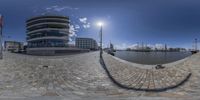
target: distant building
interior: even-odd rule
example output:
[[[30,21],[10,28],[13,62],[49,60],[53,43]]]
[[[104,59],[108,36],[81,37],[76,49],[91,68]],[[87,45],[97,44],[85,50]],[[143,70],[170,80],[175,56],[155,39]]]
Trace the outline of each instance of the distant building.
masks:
[[[165,44],[165,51],[169,50],[167,48],[167,44]]]
[[[18,52],[23,49],[23,43],[22,42],[12,41],[5,41],[4,44],[4,48],[6,51],[17,52]]]
[[[79,48],[84,49],[97,50],[98,48],[98,46],[96,40],[95,40],[91,38],[76,38],[75,43],[76,47]]]
[[[39,16],[30,19],[26,21],[27,33],[27,43],[28,41],[27,48],[27,52],[28,54],[43,55],[53,55],[61,51],[63,53],[67,46],[68,48],[69,36],[70,32],[69,31],[69,18],[65,16]]]

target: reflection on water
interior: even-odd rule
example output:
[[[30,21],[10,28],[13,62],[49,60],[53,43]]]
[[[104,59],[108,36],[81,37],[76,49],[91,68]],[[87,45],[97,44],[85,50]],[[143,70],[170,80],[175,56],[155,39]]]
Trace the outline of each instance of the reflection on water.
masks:
[[[172,62],[182,59],[191,55],[191,53],[189,52],[142,52],[126,51],[116,51],[115,54],[116,57],[132,62],[136,63],[145,64],[150,64],[148,65],[157,64],[163,64]]]

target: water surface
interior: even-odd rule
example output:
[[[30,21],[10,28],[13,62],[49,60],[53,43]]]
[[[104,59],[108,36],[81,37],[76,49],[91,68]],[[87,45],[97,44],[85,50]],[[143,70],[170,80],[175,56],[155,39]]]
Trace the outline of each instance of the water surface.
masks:
[[[164,64],[172,62],[183,59],[186,57],[190,56],[192,54],[189,52],[142,52],[126,51],[116,51],[115,54],[115,56],[124,60],[125,60],[136,63],[143,64],[153,65],[154,64]]]

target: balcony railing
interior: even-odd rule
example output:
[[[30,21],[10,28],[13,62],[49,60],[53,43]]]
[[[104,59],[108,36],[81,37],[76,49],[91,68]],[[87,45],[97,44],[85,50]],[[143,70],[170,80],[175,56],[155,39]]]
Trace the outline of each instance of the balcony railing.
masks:
[[[69,29],[65,29],[51,28],[41,28],[43,29],[39,29],[32,31],[26,31],[27,34],[30,34],[43,31],[49,31],[53,30],[58,31],[64,31],[69,32]]]
[[[32,22],[37,20],[46,19],[62,19],[69,20],[69,17],[61,16],[38,16],[40,17],[35,17],[30,19],[25,22],[29,23],[27,22]]]

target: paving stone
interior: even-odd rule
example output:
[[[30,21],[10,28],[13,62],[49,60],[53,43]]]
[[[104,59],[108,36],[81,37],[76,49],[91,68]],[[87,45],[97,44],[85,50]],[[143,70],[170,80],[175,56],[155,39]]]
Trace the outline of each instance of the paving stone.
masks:
[[[99,52],[91,52],[89,53],[84,53],[75,55],[57,56],[48,57],[42,56],[35,56],[18,54],[10,53],[4,53],[4,59],[0,61],[0,96],[12,96],[10,97],[21,96],[31,97],[40,96],[66,96],[66,97],[70,95],[75,96],[90,96],[95,98],[101,96],[110,96],[115,99],[119,97],[130,98],[134,96],[143,96],[148,95],[149,92],[129,90],[124,89],[119,87],[110,80],[107,75],[105,71],[99,62]],[[183,80],[190,73],[192,73],[192,77],[184,84],[182,89],[178,88],[173,89],[168,93],[159,96],[166,97],[170,97],[173,91],[173,97],[181,96],[184,94],[191,96],[197,96],[200,92],[200,79],[199,81],[200,76],[199,73],[200,69],[199,64],[200,54],[195,55],[188,59],[186,62],[175,65],[169,65],[164,70],[158,70],[149,68],[145,68],[144,66],[131,65],[127,63],[118,60],[106,54],[103,56],[106,65],[113,78],[120,82],[124,85],[139,89],[149,89],[164,88],[167,86],[175,85]],[[43,65],[47,65],[49,67],[44,69]],[[158,93],[151,92],[153,93],[150,95],[157,95]],[[184,91],[185,87],[190,89]],[[117,97],[112,97],[114,95]]]
[[[152,69],[141,67],[136,67],[136,65],[132,66],[129,63],[119,59],[115,58],[112,56],[105,54],[104,54],[103,58],[105,62],[106,66],[114,79],[121,84],[130,88],[140,89],[152,90],[165,89],[176,86],[177,85],[185,80],[189,74],[189,70],[190,71],[187,67],[181,68],[179,68],[180,65],[184,65],[183,64],[172,66],[174,67],[169,67],[162,69]],[[137,74],[130,74],[130,72],[135,73]],[[143,65],[139,65],[137,66],[141,66]],[[131,75],[133,76],[130,76]]]

